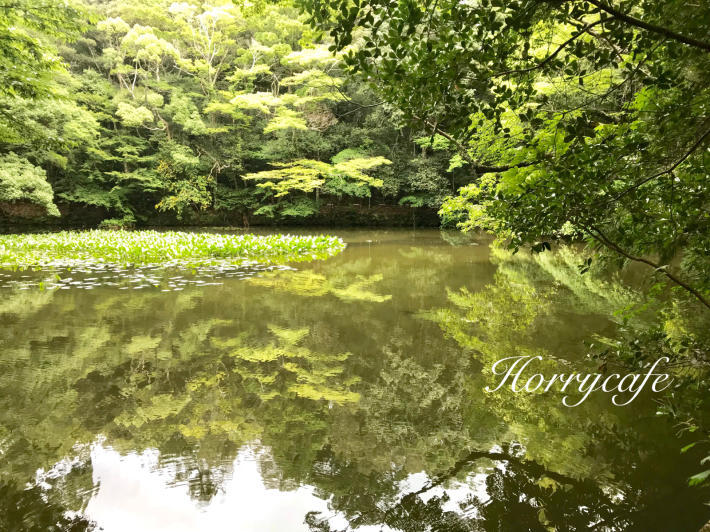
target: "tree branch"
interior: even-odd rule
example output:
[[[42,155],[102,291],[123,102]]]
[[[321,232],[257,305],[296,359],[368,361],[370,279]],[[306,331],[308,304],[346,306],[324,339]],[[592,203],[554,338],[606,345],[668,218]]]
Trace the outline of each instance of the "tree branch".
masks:
[[[541,68],[551,61],[569,44],[592,28],[602,23],[603,19],[601,19],[593,23],[589,24],[584,27],[577,33],[564,42],[551,54],[539,63],[530,67],[522,69],[514,69],[500,72],[492,75],[491,77],[498,77],[511,74],[526,73]]]
[[[587,232],[590,236],[608,248],[633,261],[642,263],[652,267],[657,271],[661,272],[673,282],[685,289],[701,302],[706,307],[710,310],[710,302],[700,292],[683,281],[673,274],[668,271],[668,265],[659,265],[645,258],[632,255],[610,240],[601,230],[594,226],[587,227],[580,224]]]
[[[617,195],[607,202],[607,205],[615,202],[630,192],[655,179],[666,174],[670,174],[694,152],[697,150],[710,135],[710,128],[695,142],[687,152],[670,167],[662,171],[648,177],[636,183]]]
[[[440,129],[437,125],[415,115],[413,115],[413,119],[420,121],[453,144],[454,144],[463,158],[471,165],[473,170],[478,174],[502,172],[514,168],[519,168],[531,166],[538,163],[539,161],[524,162],[507,165],[490,165],[478,162],[472,158],[465,147],[450,134]]]
[[[691,37],[688,37],[666,28],[645,22],[630,16],[610,6],[599,0],[584,0],[609,14],[613,17],[626,23],[636,27],[641,28],[664,37],[670,39],[710,52],[710,43],[698,40]]]
[[[386,522],[391,515],[406,502],[411,501],[417,497],[455,477],[465,467],[481,459],[487,459],[493,461],[509,462],[520,467],[533,477],[548,477],[562,484],[566,484],[579,488],[585,487],[585,482],[566,475],[549,470],[536,462],[522,458],[503,452],[473,450],[467,455],[455,463],[450,470],[434,478],[420,489],[406,494],[396,503],[381,513],[382,522]],[[370,515],[374,512],[366,512]]]
[[[444,483],[457,475],[466,466],[480,459],[488,459],[494,461],[505,461],[514,463],[529,470],[533,474],[539,476],[544,475],[561,483],[579,486],[582,482],[571,477],[548,470],[535,462],[523,459],[504,452],[486,451],[474,450],[457,462],[454,465],[449,471],[432,479],[432,481],[416,491],[408,493],[404,498],[410,498],[424,493]]]

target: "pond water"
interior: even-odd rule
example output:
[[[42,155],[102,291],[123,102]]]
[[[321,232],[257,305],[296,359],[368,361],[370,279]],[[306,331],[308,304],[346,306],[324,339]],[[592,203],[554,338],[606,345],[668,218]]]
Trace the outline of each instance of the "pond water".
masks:
[[[615,337],[614,311],[639,297],[617,281],[577,276],[578,257],[569,251],[541,256],[510,255],[490,247],[487,238],[432,231],[336,231],[349,245],[343,253],[328,260],[273,267],[248,266],[223,270],[3,272],[0,281],[0,530],[54,530],[158,531],[541,530],[698,530],[710,517],[708,491],[687,487],[687,478],[698,471],[698,456],[678,452],[684,442],[650,397],[642,397],[625,407],[614,407],[605,393],[573,409],[561,405],[559,393],[513,394],[509,388],[485,394],[494,379],[489,368],[497,359],[518,355],[542,355],[548,372],[596,371],[584,342]]]

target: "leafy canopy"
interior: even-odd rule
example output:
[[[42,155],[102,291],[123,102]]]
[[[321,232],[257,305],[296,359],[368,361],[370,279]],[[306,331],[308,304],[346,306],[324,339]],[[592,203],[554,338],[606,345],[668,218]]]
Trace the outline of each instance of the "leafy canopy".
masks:
[[[300,0],[312,24],[329,32],[349,68],[370,80],[384,100],[402,112],[406,118],[429,131],[431,150],[444,149],[457,156],[449,168],[467,171],[470,183],[443,207],[442,215],[466,228],[482,227],[507,238],[513,250],[527,244],[538,250],[547,249],[552,238],[568,235],[584,236],[620,259],[646,263],[710,309],[710,268],[710,217],[707,212],[710,127],[710,4],[663,0],[611,3],[606,0],[553,1],[525,0],[420,0],[329,3],[323,0]],[[680,249],[686,258],[680,268],[669,265]]]

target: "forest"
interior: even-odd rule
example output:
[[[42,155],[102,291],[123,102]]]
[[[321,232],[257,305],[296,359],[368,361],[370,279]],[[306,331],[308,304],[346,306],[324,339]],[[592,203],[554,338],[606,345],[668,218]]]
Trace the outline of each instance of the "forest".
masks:
[[[377,526],[387,530],[697,530],[710,521],[710,275],[710,2],[654,0],[0,0],[0,348],[0,407],[0,528],[11,530],[160,530],[110,513],[115,509],[139,519],[141,510],[107,462],[139,460],[168,494],[184,488],[200,525],[171,524],[168,510],[156,510],[167,530],[199,530],[232,494],[262,489],[289,498],[263,525],[243,524],[244,530],[344,531]],[[537,356],[548,373],[619,375],[656,368],[672,376],[672,388],[615,406],[590,397],[581,408],[565,408],[558,391],[522,396],[508,387],[486,395],[497,360]],[[246,462],[259,464],[256,485],[234,487]]]
[[[199,225],[248,225],[252,215],[292,222],[337,205],[403,205],[438,209],[442,226],[493,231],[517,249],[523,244],[543,252],[554,238],[587,238],[619,259],[646,263],[708,308],[708,221],[707,200],[709,56],[708,11],[683,10],[683,2],[649,2],[639,18],[594,1],[553,5],[546,2],[414,3],[329,4],[325,2],[200,5],[166,2],[104,2],[41,6],[30,0],[20,0],[2,8],[0,148],[2,152],[0,204],[6,224],[25,220],[121,227],[188,220]],[[667,264],[682,251],[681,274]],[[474,22],[478,30],[453,39]],[[673,20],[677,28],[662,26],[661,20]]]
[[[5,223],[39,221],[52,225],[120,227],[186,224],[247,226],[254,215],[261,224],[274,220],[294,223],[336,206],[402,206],[435,209],[456,189],[457,177],[446,154],[433,153],[420,129],[400,122],[394,108],[377,105],[377,97],[365,82],[347,76],[343,62],[289,2],[255,5],[194,5],[161,1],[137,2],[104,2],[41,10],[24,1],[4,8],[3,35],[11,37],[10,27],[19,18],[31,24],[25,37],[3,50],[1,147],[3,173],[0,197]],[[394,219],[409,226],[413,214],[406,207],[394,209]],[[459,171],[458,183],[466,181]]]

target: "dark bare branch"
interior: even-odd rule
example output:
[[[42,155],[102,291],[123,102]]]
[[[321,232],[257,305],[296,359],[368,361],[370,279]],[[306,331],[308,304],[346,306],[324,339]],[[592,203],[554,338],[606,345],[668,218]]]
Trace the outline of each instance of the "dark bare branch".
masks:
[[[636,27],[641,28],[665,38],[673,40],[710,52],[710,42],[701,41],[697,39],[680,34],[670,29],[652,24],[630,16],[599,0],[584,0],[609,14],[614,18]]]

